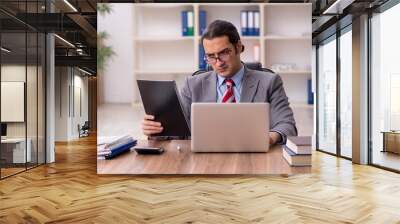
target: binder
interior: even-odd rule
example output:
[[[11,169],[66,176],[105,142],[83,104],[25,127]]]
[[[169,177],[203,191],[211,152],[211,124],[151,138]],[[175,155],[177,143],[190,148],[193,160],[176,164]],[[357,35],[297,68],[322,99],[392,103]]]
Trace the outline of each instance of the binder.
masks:
[[[199,44],[199,70],[206,70],[206,64],[207,66],[205,59],[204,60],[205,55],[205,52],[202,44]]]
[[[107,155],[105,155],[105,159],[111,159],[123,153],[130,151],[130,148],[136,145],[137,141],[135,140],[133,141],[131,141],[125,144],[115,148],[111,150],[111,153]]]
[[[182,36],[187,36],[188,34],[188,22],[187,24],[188,20],[187,19],[188,11],[183,11],[181,12],[181,16],[182,32]]]
[[[206,27],[206,11],[204,10],[200,10],[199,13],[199,31],[200,35],[203,35],[205,31]]]
[[[161,122],[164,128],[162,132],[152,136],[172,137],[170,136],[179,137],[184,137],[191,136],[189,123],[186,115],[182,107],[179,91],[178,90],[175,81],[171,80],[169,81],[157,80],[139,80],[138,78],[137,82],[144,108],[146,114],[154,115],[157,122]]]
[[[248,22],[247,11],[241,11],[241,33],[243,36],[247,36],[248,34]]]
[[[188,29],[187,36],[193,36],[194,34],[194,20],[193,22],[194,18],[193,11],[188,11],[187,14],[187,25]]]
[[[254,12],[252,11],[248,11],[247,14],[248,18],[247,16],[248,33],[246,33],[250,36],[253,36],[255,32],[254,29],[255,31],[254,22]]]
[[[314,96],[312,90],[312,81],[313,80],[309,79],[307,81],[307,103],[310,104],[314,104]]]
[[[254,35],[259,36],[260,34],[260,12],[258,11],[254,11]]]

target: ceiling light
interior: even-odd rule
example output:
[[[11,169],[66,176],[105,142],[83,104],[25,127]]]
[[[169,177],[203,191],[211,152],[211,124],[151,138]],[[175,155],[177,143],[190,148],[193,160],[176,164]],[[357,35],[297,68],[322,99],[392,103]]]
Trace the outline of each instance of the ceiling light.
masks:
[[[78,67],[78,71],[79,70],[84,73],[90,75],[90,76],[93,75],[93,74],[89,72]]]
[[[356,0],[337,0],[325,10],[324,11],[322,14],[326,15],[327,14],[342,14],[344,9],[353,3]]]
[[[0,47],[1,51],[3,51],[7,53],[10,53],[12,51],[4,47],[1,47],[1,49]]]
[[[74,12],[78,12],[78,10],[69,2],[67,1],[69,0],[64,0],[64,1]]]
[[[70,42],[60,36],[56,34],[53,35],[68,45],[74,48],[75,48],[75,45],[74,45]]]

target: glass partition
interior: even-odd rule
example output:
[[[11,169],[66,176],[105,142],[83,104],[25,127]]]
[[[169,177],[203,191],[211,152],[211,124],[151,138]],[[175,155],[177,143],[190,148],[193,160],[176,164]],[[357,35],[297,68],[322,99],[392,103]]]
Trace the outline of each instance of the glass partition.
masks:
[[[318,46],[318,56],[318,112],[317,110],[318,116],[318,149],[327,152],[336,154],[336,136],[337,131],[336,122],[336,74],[336,36],[333,36]]]
[[[0,45],[1,49],[0,60],[0,88],[1,92],[0,105],[1,132],[0,157],[0,179],[17,173],[36,166],[45,162],[45,66],[46,55],[45,48],[46,43],[45,34],[13,17],[13,14],[6,14],[0,10]],[[17,6],[19,15],[17,16],[23,16],[24,12],[33,13],[39,13],[44,12],[44,1],[18,1],[20,2],[0,1],[0,7],[8,7]]]
[[[370,114],[372,123],[370,127],[372,145],[371,162],[373,164],[400,171],[400,73],[400,65],[398,55],[400,51],[400,33],[397,27],[400,20],[400,3],[381,13],[373,15],[371,22],[372,45],[371,54],[372,63],[371,82]]]
[[[1,33],[1,35],[1,83],[1,104],[0,108],[1,112],[1,116],[2,134],[0,147],[1,153],[1,175],[4,177],[20,172],[26,169],[26,162],[30,162],[31,152],[26,150],[26,127],[26,82],[27,68],[26,63],[27,55],[26,40],[26,32]]]
[[[343,32],[340,37],[340,154],[345,157],[352,158],[352,35],[351,26],[348,26]]]

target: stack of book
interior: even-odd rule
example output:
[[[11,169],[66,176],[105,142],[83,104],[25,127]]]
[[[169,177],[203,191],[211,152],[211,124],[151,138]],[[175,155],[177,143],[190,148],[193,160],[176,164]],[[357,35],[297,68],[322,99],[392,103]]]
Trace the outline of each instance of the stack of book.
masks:
[[[137,141],[132,138],[133,137],[128,136],[124,136],[104,145],[104,147],[99,147],[98,150],[98,158],[111,159],[123,153],[130,151],[131,148],[136,145]]]
[[[285,146],[283,146],[283,156],[288,163],[292,166],[311,166],[311,161],[312,163],[311,156],[312,158],[311,145],[311,136],[290,136],[288,137],[287,138],[287,142]]]

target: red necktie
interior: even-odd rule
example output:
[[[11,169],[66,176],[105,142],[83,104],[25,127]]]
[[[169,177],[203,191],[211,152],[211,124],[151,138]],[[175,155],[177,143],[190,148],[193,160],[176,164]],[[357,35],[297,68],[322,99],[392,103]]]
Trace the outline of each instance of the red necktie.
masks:
[[[235,99],[233,90],[234,82],[232,79],[225,79],[225,83],[227,87],[225,92],[222,98],[222,102],[225,103],[235,103],[236,101]]]

